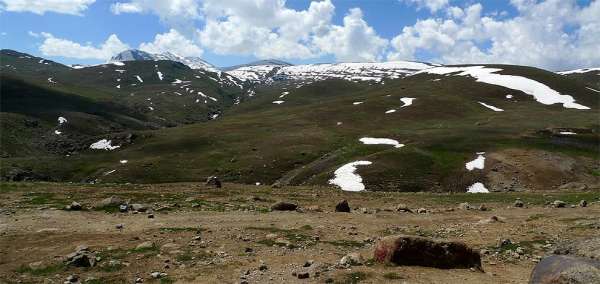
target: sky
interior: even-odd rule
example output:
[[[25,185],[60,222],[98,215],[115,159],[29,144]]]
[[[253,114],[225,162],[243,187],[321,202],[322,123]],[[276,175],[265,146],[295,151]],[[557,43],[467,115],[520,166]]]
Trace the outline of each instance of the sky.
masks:
[[[179,55],[200,57],[217,66],[229,66],[267,58],[280,59],[295,64],[334,62],[363,62],[405,60],[450,64],[485,63],[528,65],[555,71],[600,66],[600,0],[313,0],[62,0],[0,0],[0,47],[16,50],[68,64],[95,64],[105,62],[117,53],[127,49],[139,49],[153,53],[168,51]]]

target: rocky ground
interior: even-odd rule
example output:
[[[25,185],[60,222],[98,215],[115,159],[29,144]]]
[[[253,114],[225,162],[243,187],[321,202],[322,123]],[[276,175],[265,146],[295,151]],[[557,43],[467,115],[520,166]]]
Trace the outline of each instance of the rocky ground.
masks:
[[[85,185],[42,183],[2,183],[0,189],[0,283],[62,283],[66,281],[88,283],[341,283],[527,283],[534,266],[545,256],[600,233],[600,192],[579,191],[472,194],[395,193],[372,192],[350,193],[329,188],[289,187],[278,188],[225,184],[219,189],[199,183],[147,185]],[[378,263],[374,258],[374,248],[383,237],[400,234],[449,241],[460,241],[481,254],[482,268],[443,269]],[[271,210],[272,205],[280,200],[299,206],[294,211]],[[351,212],[334,212],[340,200],[347,200]],[[274,209],[294,209],[292,204],[280,204]]]

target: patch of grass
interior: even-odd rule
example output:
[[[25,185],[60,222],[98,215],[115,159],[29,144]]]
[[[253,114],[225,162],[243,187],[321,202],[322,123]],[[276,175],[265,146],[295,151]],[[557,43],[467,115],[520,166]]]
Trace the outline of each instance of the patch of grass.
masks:
[[[399,274],[395,272],[388,272],[383,275],[384,278],[392,280],[396,280],[405,279],[404,277]]]
[[[193,260],[193,254],[189,251],[185,251],[185,252],[176,256],[176,260],[180,262],[184,262]]]
[[[163,227],[159,229],[162,232],[172,233],[179,232],[194,232],[199,233],[206,230],[206,229],[198,227]]]
[[[120,271],[120,270],[126,266],[121,263],[119,263],[113,264],[107,263],[104,265],[100,266],[100,270],[108,273]]]
[[[305,231],[309,231],[313,228],[309,225],[305,225],[297,229],[282,229],[274,227],[246,227],[246,229],[251,230],[255,230],[262,231],[279,234],[284,238],[291,242],[291,246],[284,243],[273,240],[267,239],[257,241],[257,243],[269,246],[277,245],[280,246],[293,247],[291,248],[302,246],[300,245],[310,246],[316,244],[316,241],[311,237],[303,233]]]
[[[343,280],[336,283],[343,284],[355,284],[360,282],[369,278],[369,274],[365,273],[366,272],[356,271],[358,272],[354,272],[346,274]]]
[[[119,205],[105,205],[107,206],[95,207],[94,206],[94,210],[97,211],[103,211],[107,213],[115,213],[120,212],[120,210]]]
[[[27,273],[33,276],[46,276],[58,273],[63,271],[66,269],[66,265],[62,263],[57,263],[59,264],[54,264],[38,268],[32,268],[28,266],[22,266],[16,270],[16,272],[21,273]]]
[[[167,277],[162,277],[164,278],[160,278],[160,284],[168,284],[175,283],[175,280],[171,278]]]
[[[532,221],[540,219],[545,217],[547,215],[541,214],[535,214],[528,216],[529,217],[525,220],[528,221]]]

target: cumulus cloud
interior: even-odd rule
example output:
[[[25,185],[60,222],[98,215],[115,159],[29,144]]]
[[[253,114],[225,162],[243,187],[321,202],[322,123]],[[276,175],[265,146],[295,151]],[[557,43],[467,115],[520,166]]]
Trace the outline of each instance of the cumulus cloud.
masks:
[[[29,12],[41,15],[45,14],[47,12],[51,12],[75,15],[82,15],[85,10],[97,0],[46,0],[42,1],[38,0],[0,0],[0,10],[4,10],[12,12]]]
[[[541,2],[526,0],[512,0],[511,4],[517,9],[518,15],[512,18],[502,19],[482,15],[482,4],[476,4],[465,8],[451,7],[445,17],[432,18],[418,21],[415,25],[404,27],[399,35],[392,39],[393,51],[388,55],[388,59],[414,59],[420,51],[434,54],[434,60],[444,63],[499,63],[529,65],[555,70],[600,65],[600,55],[597,51],[600,44],[600,17],[600,1],[593,1],[588,6],[580,7],[575,0],[549,0]]]
[[[130,13],[150,13],[158,15],[161,20],[162,21],[174,27],[181,29],[188,29],[192,25],[193,21],[201,18],[199,1],[195,0],[131,0],[127,2],[119,2],[111,4],[111,10],[115,15]]]
[[[419,9],[423,8],[427,8],[428,9],[433,13],[437,12],[439,10],[446,7],[449,3],[449,0],[404,0],[406,3],[418,5],[416,6],[420,8]]]
[[[353,8],[348,15],[343,18],[344,26],[333,26],[329,32],[322,36],[314,38],[316,44],[323,52],[334,54],[339,61],[379,61],[383,52],[388,45],[388,41],[378,36],[374,29],[365,22],[362,17],[362,11],[358,8]]]
[[[176,29],[172,29],[168,32],[163,34],[157,34],[155,37],[153,42],[141,43],[138,49],[148,52],[153,53],[157,53],[170,52],[184,57],[189,56],[200,57],[203,52],[201,48],[175,30]]]
[[[48,56],[57,56],[80,59],[89,59],[106,60],[110,59],[113,55],[129,48],[128,45],[120,41],[118,37],[114,34],[110,35],[105,42],[98,46],[94,46],[90,44],[83,45],[67,39],[58,38],[49,33],[43,32],[39,34],[45,39],[39,48],[43,55]]]

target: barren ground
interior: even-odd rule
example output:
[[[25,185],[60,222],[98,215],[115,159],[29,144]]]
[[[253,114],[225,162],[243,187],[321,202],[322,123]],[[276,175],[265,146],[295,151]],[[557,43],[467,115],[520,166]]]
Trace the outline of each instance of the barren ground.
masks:
[[[187,183],[152,185],[84,185],[41,183],[3,183],[0,188],[0,283],[61,283],[70,275],[77,275],[90,283],[132,283],[139,276],[147,283],[240,283],[243,279],[249,283],[470,283],[526,283],[536,260],[547,253],[559,242],[574,241],[600,233],[600,192],[548,192],[471,194],[389,193],[373,192],[351,193],[328,188],[308,187],[290,187],[278,188],[226,184],[219,190],[199,184]],[[371,262],[373,246],[377,239],[390,234],[405,234],[460,241],[482,251],[483,272],[466,269],[445,270],[421,267],[399,267]],[[62,266],[63,257],[84,243],[101,258],[92,269]],[[149,213],[120,213],[114,208],[93,208],[101,199],[115,195],[133,203],[148,204],[155,218],[148,218]],[[360,252],[366,261],[363,265],[347,267],[338,265],[340,259],[349,252]],[[279,200],[296,202],[301,210],[289,212],[269,212],[270,205]],[[353,213],[334,213],[335,204],[345,198],[353,209]],[[488,211],[458,209],[460,202],[468,202],[475,207],[484,204]],[[60,210],[74,200],[84,205],[81,211]],[[554,208],[546,204],[558,199],[568,202],[567,208]],[[403,202],[416,213],[396,212],[393,208]],[[511,205],[518,196],[526,203],[525,208],[515,208]],[[514,245],[497,248],[500,239],[510,239]],[[293,274],[309,270],[310,278],[301,280]],[[155,246],[144,249],[135,249],[139,244],[150,240]],[[160,279],[154,279],[149,275],[155,271],[167,273]],[[585,209],[575,205],[583,198],[590,203]],[[309,268],[301,267],[309,260],[315,261]],[[425,208],[428,213],[416,214],[418,208]],[[488,222],[490,216],[497,216],[500,221]],[[266,266],[266,270],[260,270],[261,260]],[[523,254],[517,254],[517,247],[521,247]],[[123,229],[116,229],[117,224],[123,224]]]

